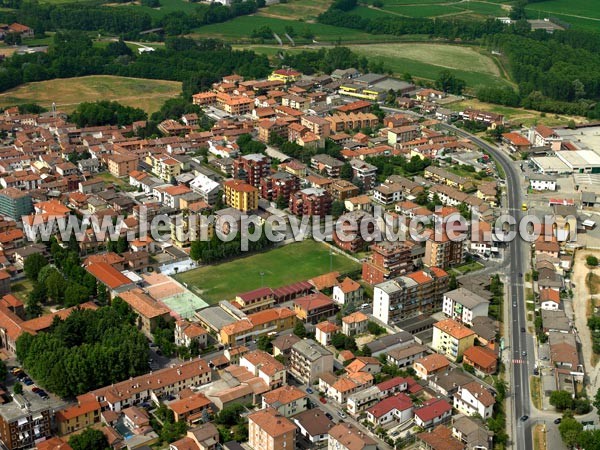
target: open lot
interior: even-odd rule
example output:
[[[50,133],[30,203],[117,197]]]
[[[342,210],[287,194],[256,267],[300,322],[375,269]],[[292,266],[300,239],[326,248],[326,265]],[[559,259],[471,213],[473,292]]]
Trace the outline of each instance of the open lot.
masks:
[[[332,0],[292,0],[285,3],[277,3],[261,9],[260,8],[259,15],[269,17],[274,17],[286,19],[299,20],[308,21],[314,19],[328,8],[332,2]]]
[[[291,244],[268,251],[220,264],[207,266],[177,275],[176,279],[182,282],[208,302],[214,303],[224,299],[232,299],[236,294],[245,292],[261,287],[261,277],[259,273],[263,272],[264,286],[275,288],[300,281],[306,280],[329,271],[331,258],[333,270],[345,273],[359,269],[360,265],[341,254],[335,253],[330,257],[329,247],[309,239],[302,242]]]
[[[56,102],[57,109],[67,112],[73,111],[79,103],[101,100],[114,100],[126,105],[141,108],[150,113],[158,110],[165,100],[179,95],[181,91],[181,82],[110,76],[87,76],[78,78],[64,79],[58,79],[25,84],[0,94],[0,106],[4,107],[27,103],[37,103],[47,108],[51,107],[52,103]]]
[[[585,118],[577,116],[557,115],[549,113],[545,115],[537,111],[529,110],[522,108],[516,108],[482,102],[475,99],[469,99],[457,102],[449,103],[444,106],[455,111],[461,111],[467,108],[479,109],[504,115],[507,120],[516,124],[521,124],[526,127],[538,124],[543,124],[549,126],[567,125],[571,119],[578,123],[587,121]]]

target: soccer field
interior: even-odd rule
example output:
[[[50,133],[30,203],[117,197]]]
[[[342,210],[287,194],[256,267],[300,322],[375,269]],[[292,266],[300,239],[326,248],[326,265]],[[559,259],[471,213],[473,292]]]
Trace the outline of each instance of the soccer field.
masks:
[[[203,267],[177,275],[177,280],[186,283],[188,287],[208,303],[215,303],[222,300],[232,300],[236,295],[261,287],[261,271],[263,275],[263,285],[274,288],[309,279],[330,271],[330,262],[333,270],[342,273],[346,273],[360,269],[360,265],[342,254],[334,253],[330,257],[330,250],[326,245],[311,240],[307,240],[281,247],[265,252],[234,260],[225,263]]]

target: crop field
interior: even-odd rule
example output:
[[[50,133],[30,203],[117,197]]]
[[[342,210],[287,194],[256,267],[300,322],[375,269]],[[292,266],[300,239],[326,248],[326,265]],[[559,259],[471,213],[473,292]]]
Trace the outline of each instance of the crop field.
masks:
[[[60,111],[70,112],[80,103],[101,100],[113,100],[126,105],[140,108],[150,113],[158,110],[165,100],[179,95],[181,91],[181,83],[172,81],[156,80],[110,76],[88,76],[76,78],[49,80],[40,82],[28,83],[0,94],[0,106],[4,107],[26,103],[37,103],[49,109],[54,101]]]
[[[494,2],[483,0],[479,1],[443,0],[428,0],[417,2],[414,0],[385,0],[383,7],[379,8],[370,7],[359,7],[353,11],[367,17],[377,17],[395,15],[418,18],[429,17],[439,17],[457,15],[500,16],[507,14],[510,6],[499,1]]]
[[[285,26],[291,26],[298,34],[307,29],[315,35],[315,40],[319,42],[375,42],[399,40],[399,37],[384,35],[374,35],[351,29],[315,23],[301,22],[257,15],[241,16],[227,22],[203,26],[195,30],[191,37],[202,38],[217,38],[239,42],[246,42],[251,41],[252,31],[265,26],[269,27],[284,40]]]
[[[175,279],[185,284],[207,302],[214,303],[224,299],[232,299],[237,294],[256,289],[261,287],[261,271],[263,275],[263,285],[273,288],[279,287],[308,279],[329,272],[331,262],[333,270],[342,273],[347,273],[359,269],[361,265],[341,254],[334,253],[331,257],[329,248],[325,245],[312,240],[305,240],[261,253],[215,265],[206,266],[177,275]]]
[[[146,6],[142,6],[139,2],[136,1],[128,3],[110,3],[110,0],[105,4],[108,6],[118,8],[133,8],[140,11],[144,11],[154,18],[161,18],[167,14],[174,12],[182,12],[187,14],[191,14],[197,9],[198,5],[194,3],[184,0],[160,0],[161,7],[157,8],[151,8]]]

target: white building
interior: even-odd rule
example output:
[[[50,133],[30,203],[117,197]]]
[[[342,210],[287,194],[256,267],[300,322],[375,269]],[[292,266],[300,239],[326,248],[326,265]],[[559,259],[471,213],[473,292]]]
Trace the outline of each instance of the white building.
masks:
[[[472,321],[474,317],[488,316],[489,301],[474,293],[464,288],[459,288],[445,293],[443,299],[443,304],[442,308],[445,315],[465,324],[472,326]]]
[[[545,191],[543,190],[555,191],[557,186],[556,179],[557,178],[542,174],[536,174],[531,176],[529,180],[530,188],[536,191]]]
[[[216,181],[203,174],[199,174],[190,182],[190,186],[193,191],[201,195],[203,200],[211,205],[215,204],[218,198],[219,192],[221,189],[221,185]]]
[[[454,396],[454,408],[467,415],[471,415],[478,414],[485,420],[492,417],[495,400],[491,393],[480,383],[476,381],[474,381],[459,388],[457,393]]]

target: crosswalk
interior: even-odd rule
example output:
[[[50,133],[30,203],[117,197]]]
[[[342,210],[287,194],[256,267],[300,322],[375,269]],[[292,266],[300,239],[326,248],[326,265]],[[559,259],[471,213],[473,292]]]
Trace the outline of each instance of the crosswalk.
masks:
[[[527,360],[523,359],[513,359],[512,362],[514,364],[523,364],[527,362]]]

